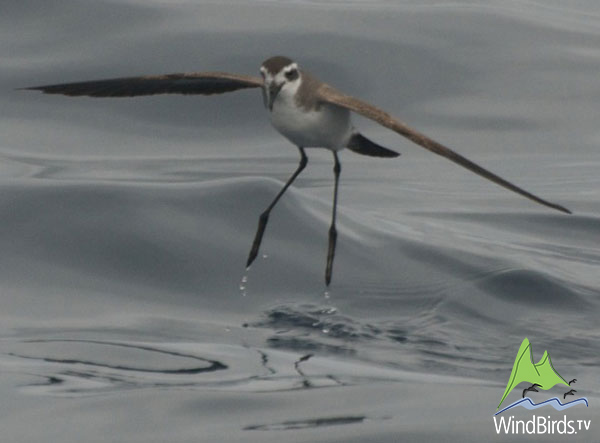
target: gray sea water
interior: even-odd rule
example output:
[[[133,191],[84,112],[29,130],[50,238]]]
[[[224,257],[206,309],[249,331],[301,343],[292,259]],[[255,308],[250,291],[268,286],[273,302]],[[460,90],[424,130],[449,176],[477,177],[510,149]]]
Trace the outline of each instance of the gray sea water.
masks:
[[[592,431],[569,436],[572,441],[599,441],[600,289],[600,112],[600,8],[596,1],[239,1],[32,0],[2,2],[0,16],[0,430],[2,442],[298,442],[505,441],[495,433],[492,419],[523,338],[531,341],[536,362],[547,349],[556,368],[590,404],[568,410],[573,419],[592,419]],[[311,149],[309,166],[273,212],[257,262],[246,272],[245,263],[259,215],[298,164],[297,150],[270,127],[258,90],[247,90],[220,96],[164,96],[123,99],[68,98],[14,90],[26,86],[130,75],[212,70],[257,74],[261,61],[275,54],[287,54],[324,81],[373,103],[525,189],[572,209],[570,216],[537,205],[484,180],[366,120],[355,117],[355,126],[376,142],[403,153],[398,159],[380,160],[342,152],[338,246],[331,288],[323,284],[333,179],[331,154]],[[563,394],[558,387],[530,396],[536,401]],[[539,441],[563,441],[565,436],[538,436]],[[515,389],[506,404],[521,397]]]

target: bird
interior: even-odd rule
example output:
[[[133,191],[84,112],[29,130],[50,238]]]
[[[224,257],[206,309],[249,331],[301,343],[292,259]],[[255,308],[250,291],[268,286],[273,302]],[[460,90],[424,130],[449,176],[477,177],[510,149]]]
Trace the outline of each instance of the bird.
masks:
[[[385,111],[365,101],[346,94],[318,79],[287,56],[277,55],[267,59],[259,66],[260,77],[222,72],[199,72],[117,78],[19,88],[25,90],[35,90],[50,94],[61,94],[69,96],[114,97],[129,97],[162,94],[190,94],[211,95],[252,88],[261,90],[264,105],[268,113],[272,126],[299,149],[300,159],[298,166],[265,210],[260,214],[257,228],[246,264],[248,269],[257,257],[270,214],[282,196],[308,164],[307,148],[323,148],[332,152],[334,164],[334,179],[331,221],[328,233],[328,246],[325,269],[325,284],[330,286],[337,239],[336,219],[338,196],[338,188],[341,166],[338,153],[346,148],[356,153],[368,156],[387,158],[399,157],[399,153],[375,143],[360,133],[351,123],[351,112],[363,116],[403,136],[418,145],[459,165],[501,186],[540,204],[567,214],[572,212],[565,207],[545,200],[513,184],[409,126]]]
[[[578,382],[577,381],[577,379],[572,379],[572,380],[568,382],[569,387],[572,383]]]
[[[534,388],[542,386],[538,384],[533,384],[533,385],[523,390],[522,396],[524,399],[526,392],[531,391],[536,392],[540,392],[536,389]]]
[[[563,399],[566,400],[566,396],[569,395],[574,395],[575,392],[578,392],[576,390],[572,389],[571,390],[567,392],[563,395]]]

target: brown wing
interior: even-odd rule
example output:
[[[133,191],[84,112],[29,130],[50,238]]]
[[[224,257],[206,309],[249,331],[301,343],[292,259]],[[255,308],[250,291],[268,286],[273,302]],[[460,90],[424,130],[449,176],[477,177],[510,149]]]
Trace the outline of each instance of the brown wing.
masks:
[[[263,83],[261,78],[218,72],[204,72],[200,73],[180,73],[152,76],[129,77],[41,86],[22,88],[28,90],[38,90],[50,94],[61,94],[71,96],[111,97],[126,97],[161,94],[200,94],[207,95],[224,93],[240,89],[261,87]]]
[[[446,158],[485,178],[495,183],[538,203],[569,214],[572,212],[560,205],[549,202],[534,195],[507,181],[421,133],[409,127],[386,112],[374,106],[353,97],[344,94],[323,83],[318,90],[320,100],[346,108],[372,120],[396,132],[428,150]]]

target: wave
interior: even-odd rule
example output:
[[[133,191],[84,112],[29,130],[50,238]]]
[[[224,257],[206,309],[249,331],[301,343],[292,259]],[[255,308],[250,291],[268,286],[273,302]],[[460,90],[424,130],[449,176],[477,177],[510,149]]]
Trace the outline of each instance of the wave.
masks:
[[[47,314],[64,315],[64,307],[90,302],[121,314],[121,304],[138,303],[188,307],[208,316],[232,314],[254,328],[262,328],[270,348],[372,358],[384,362],[410,361],[409,366],[478,375],[481,364],[502,364],[505,350],[495,338],[511,334],[522,340],[526,328],[568,330],[577,337],[588,337],[597,319],[598,291],[535,264],[524,252],[494,250],[492,255],[469,241],[447,241],[432,227],[434,234],[419,237],[415,223],[432,223],[432,218],[399,215],[397,223],[387,224],[375,216],[354,210],[352,204],[340,207],[338,244],[332,288],[324,293],[323,276],[331,203],[307,191],[292,187],[278,205],[266,233],[260,257],[248,272],[244,266],[259,214],[281,188],[282,181],[260,177],[241,177],[188,183],[170,183],[39,180],[6,184],[0,193],[2,255],[0,259],[0,276],[5,286],[19,288],[19,294],[44,292]],[[14,296],[3,307],[4,312],[27,312],[27,298]],[[576,349],[591,362],[598,355],[585,350],[597,347],[559,342],[556,348]],[[580,312],[577,323],[564,313]],[[471,336],[474,326],[479,331],[475,345]],[[471,226],[470,232],[488,238]]]
[[[567,409],[578,404],[584,404],[589,407],[588,399],[584,397],[576,399],[570,402],[564,403],[561,402],[558,397],[554,397],[545,401],[538,403],[534,403],[529,397],[525,397],[515,402],[501,410],[495,413],[494,415],[498,415],[503,412],[512,408],[519,406],[529,410],[534,410],[542,407],[546,405],[552,406],[556,411],[562,411]]]

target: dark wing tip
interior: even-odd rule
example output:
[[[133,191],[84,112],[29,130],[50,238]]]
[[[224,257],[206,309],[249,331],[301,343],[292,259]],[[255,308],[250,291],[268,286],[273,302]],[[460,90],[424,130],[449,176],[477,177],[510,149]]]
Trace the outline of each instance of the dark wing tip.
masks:
[[[58,94],[70,96],[79,96],[83,95],[92,96],[97,96],[98,91],[96,85],[100,82],[78,82],[76,83],[72,83],[56,84],[39,86],[25,87],[19,88],[16,90],[35,91],[39,91],[45,94]],[[114,79],[109,81],[114,82]]]
[[[41,92],[45,94],[59,94],[69,96],[90,95],[92,94],[76,93],[66,90],[60,90],[52,86],[44,86],[26,87],[16,89],[19,91],[37,91]]]
[[[550,204],[552,205],[548,205],[548,206],[560,211],[567,214],[572,215],[573,213],[572,211],[565,207],[557,204]]]

